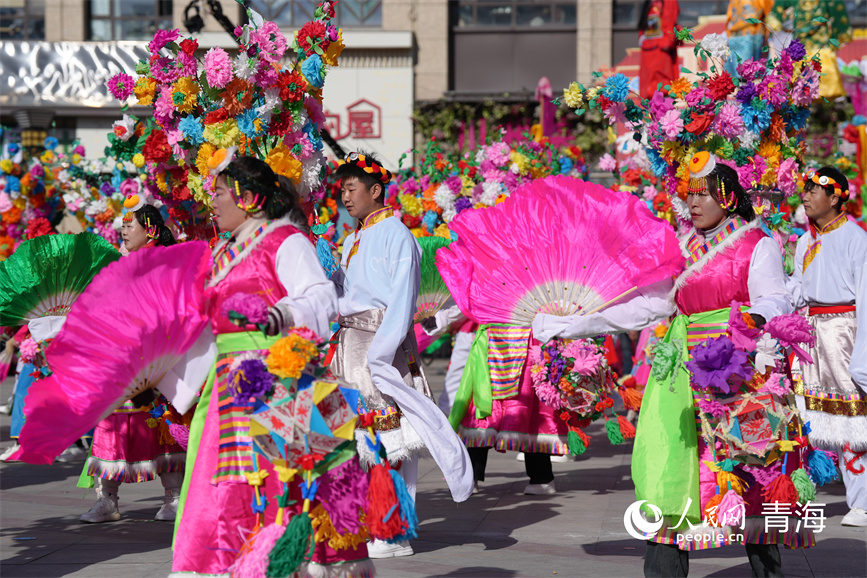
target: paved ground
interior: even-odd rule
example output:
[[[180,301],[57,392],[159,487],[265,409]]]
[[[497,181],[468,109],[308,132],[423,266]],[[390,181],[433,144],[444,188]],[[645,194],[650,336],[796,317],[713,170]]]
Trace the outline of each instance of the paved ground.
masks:
[[[490,454],[487,480],[480,493],[461,505],[452,502],[439,472],[429,459],[421,463],[419,490],[420,539],[414,543],[416,556],[377,562],[379,577],[390,578],[425,576],[515,577],[585,576],[636,577],[642,574],[644,544],[629,537],[622,525],[623,512],[634,499],[629,473],[631,445],[612,447],[599,427],[590,429],[594,439],[582,460],[554,465],[558,492],[555,496],[535,497],[521,495],[526,480],[522,465],[513,454]],[[60,576],[130,578],[167,576],[171,563],[171,525],[151,520],[160,505],[162,492],[158,481],[122,486],[120,494],[123,520],[114,524],[84,525],[77,518],[93,504],[93,493],[74,487],[82,464],[56,464],[52,466],[2,464],[0,472],[0,573],[4,578]],[[863,529],[845,528],[838,524],[847,510],[842,485],[834,485],[818,495],[827,505],[828,527],[820,534],[818,547],[804,551],[783,551],[783,568],[787,576],[867,577],[867,538]],[[692,553],[690,565],[691,576],[750,576],[750,570],[741,547]],[[444,363],[436,361],[429,371],[435,387],[441,387]],[[9,418],[0,416],[0,446],[8,446]],[[0,387],[0,399],[5,401],[12,389],[9,380]]]

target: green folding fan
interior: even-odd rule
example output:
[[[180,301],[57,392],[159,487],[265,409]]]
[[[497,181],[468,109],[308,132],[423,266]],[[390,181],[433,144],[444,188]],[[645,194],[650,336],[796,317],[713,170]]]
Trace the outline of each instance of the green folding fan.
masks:
[[[25,325],[31,320],[51,315],[66,315],[73,303],[102,268],[120,258],[120,253],[105,239],[93,233],[80,233],[75,235],[45,235],[26,241],[6,260],[0,263],[0,325],[11,326]]]
[[[414,322],[419,322],[424,319],[435,315],[450,298],[450,294],[436,266],[436,253],[440,248],[448,246],[452,241],[438,236],[430,236],[417,239],[423,251],[420,267],[421,271],[420,287],[417,299],[417,311],[414,317]]]

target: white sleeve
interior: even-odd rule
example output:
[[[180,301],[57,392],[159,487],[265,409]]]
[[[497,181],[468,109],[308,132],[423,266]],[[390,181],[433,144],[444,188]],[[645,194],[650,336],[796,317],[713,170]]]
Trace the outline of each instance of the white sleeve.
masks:
[[[860,249],[853,247],[849,247],[855,254],[851,256],[854,272],[857,330],[849,367],[850,374],[854,382],[861,388],[863,392],[867,393],[867,258],[862,244]]]
[[[794,271],[787,281],[786,285],[794,306],[796,310],[806,306],[807,304],[803,290],[803,261],[807,245],[806,234],[797,242],[794,258]]]
[[[792,299],[787,290],[787,277],[785,272],[781,253],[777,244],[772,238],[766,237],[758,242],[751,257],[748,279],[748,287],[751,306],[748,312],[763,317],[766,321],[777,316],[792,313],[794,309]]]
[[[308,327],[324,338],[330,338],[330,323],[337,315],[337,298],[334,285],[328,278],[320,265],[315,248],[303,234],[293,234],[286,238],[277,250],[275,263],[277,276],[288,294],[277,303],[287,306],[292,314],[295,325]]]
[[[441,335],[454,323],[460,321],[464,321],[467,319],[456,304],[450,307],[444,308],[438,311],[434,316],[437,326],[429,330],[422,325],[422,330],[428,335],[434,337]],[[453,302],[450,298],[446,305]]]
[[[673,281],[668,279],[635,291],[628,300],[611,306],[599,312],[588,315],[557,316],[545,314],[536,315],[532,327],[534,337],[544,343],[555,337],[574,339],[584,338],[602,334],[639,330],[650,326],[674,314],[676,308],[674,302],[670,297]]]

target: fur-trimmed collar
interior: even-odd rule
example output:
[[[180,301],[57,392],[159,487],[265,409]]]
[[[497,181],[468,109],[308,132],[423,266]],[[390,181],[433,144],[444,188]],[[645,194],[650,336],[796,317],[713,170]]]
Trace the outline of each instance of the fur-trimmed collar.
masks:
[[[703,270],[706,265],[724,251],[732,246],[746,234],[751,231],[759,229],[761,224],[759,218],[737,229],[713,247],[697,261],[682,272],[675,281],[674,285],[668,298],[673,299],[676,292],[684,288],[688,282],[689,278]],[[687,242],[692,235],[692,231],[681,239],[680,244],[682,254],[685,258],[689,257],[689,252],[687,249]]]
[[[252,253],[259,243],[277,228],[289,225],[293,226],[302,232],[304,228],[287,215],[273,221],[265,228],[261,234],[257,237],[248,245],[230,262],[221,270],[209,280],[207,286],[212,287],[223,281],[233,267],[241,262]],[[215,246],[213,254],[217,256],[228,241],[224,240],[219,243]]]

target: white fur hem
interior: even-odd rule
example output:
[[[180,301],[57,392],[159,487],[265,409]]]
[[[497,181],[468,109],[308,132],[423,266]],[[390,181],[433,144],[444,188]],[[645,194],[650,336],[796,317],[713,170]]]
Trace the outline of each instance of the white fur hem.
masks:
[[[855,451],[867,450],[867,416],[852,416],[836,415],[814,410],[806,410],[803,396],[796,395],[796,403],[801,414],[810,425],[809,439],[812,444],[823,449],[836,452],[848,442],[851,449]]]
[[[186,464],[186,452],[166,454],[159,455],[153,460],[140,462],[108,461],[92,456],[88,460],[86,466],[89,475],[109,480],[115,480],[127,483],[135,483],[153,480],[161,474],[169,472],[183,472]]]
[[[416,458],[425,448],[424,442],[405,417],[401,417],[401,428],[385,432],[379,432],[381,440],[386,450],[389,462],[394,466],[404,460]],[[365,430],[356,430],[357,451],[362,465],[366,470],[377,462],[375,456],[370,450],[366,440],[370,439],[369,433]]]
[[[761,226],[758,218],[753,221],[738,229],[729,235],[722,241],[713,247],[694,264],[686,268],[676,280],[674,286],[669,295],[669,299],[674,299],[674,295],[686,285],[690,277],[702,271],[706,265],[720,254],[731,246],[747,233]],[[686,248],[686,242],[691,234],[685,237],[681,241],[681,249],[683,256],[688,258],[689,254]]]
[[[329,564],[325,565],[311,562],[306,567],[302,567],[301,571],[301,575],[311,578],[366,578],[375,576],[376,574],[374,563],[371,559],[365,559],[352,562]]]

